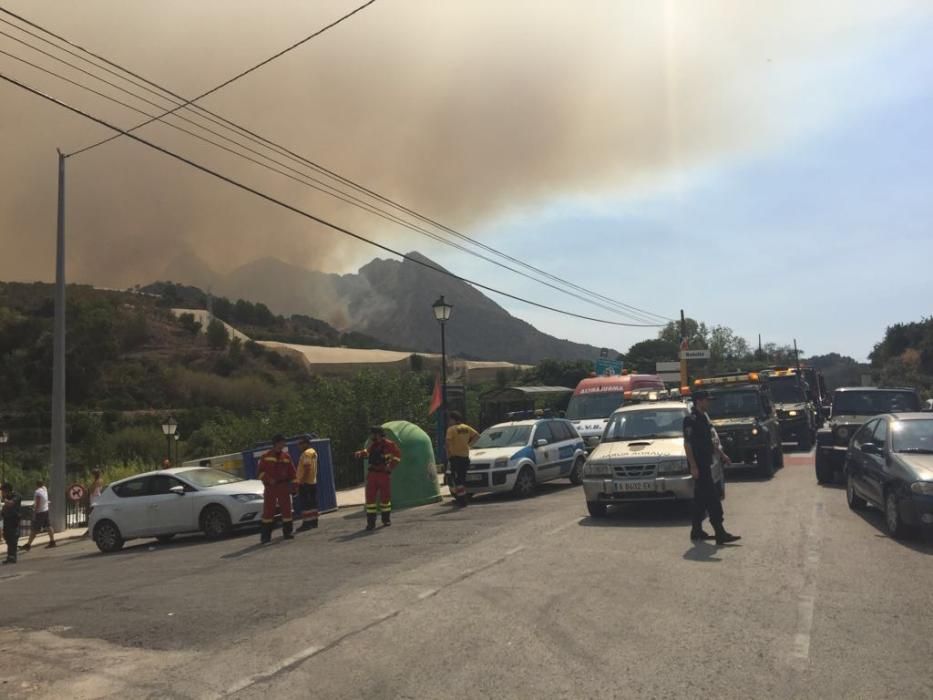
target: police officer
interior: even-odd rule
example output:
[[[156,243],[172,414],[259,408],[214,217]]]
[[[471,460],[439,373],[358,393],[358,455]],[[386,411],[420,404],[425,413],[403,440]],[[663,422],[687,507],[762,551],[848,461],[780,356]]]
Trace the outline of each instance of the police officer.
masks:
[[[2,535],[7,547],[7,555],[2,564],[15,564],[17,560],[17,546],[19,537],[21,514],[21,498],[13,489],[12,485],[4,482],[0,488],[0,515],[2,515]]]
[[[694,483],[693,517],[690,538],[695,541],[713,539],[720,545],[739,540],[741,537],[728,533],[723,526],[723,512],[718,489],[713,481],[712,470],[713,458],[717,452],[724,465],[732,463],[726,454],[714,444],[712,426],[707,414],[709,403],[712,398],[707,390],[699,390],[693,393],[693,411],[684,419],[683,428],[685,449]],[[715,532],[713,537],[702,530],[702,523],[707,513]]]

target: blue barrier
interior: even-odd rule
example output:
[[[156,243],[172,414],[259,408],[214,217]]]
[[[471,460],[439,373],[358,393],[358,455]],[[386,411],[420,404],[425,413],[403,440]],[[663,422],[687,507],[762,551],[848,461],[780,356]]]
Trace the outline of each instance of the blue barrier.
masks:
[[[317,496],[319,511],[324,512],[336,510],[337,506],[333,460],[331,448],[331,443],[329,439],[312,439],[310,445],[318,452],[318,471]],[[257,478],[258,459],[267,451],[272,448],[272,443],[258,443],[250,450],[242,451],[242,455],[245,478],[252,479]],[[296,466],[301,454],[298,443],[301,436],[289,437],[286,444],[291,457]],[[292,502],[297,514],[299,511],[296,497]]]

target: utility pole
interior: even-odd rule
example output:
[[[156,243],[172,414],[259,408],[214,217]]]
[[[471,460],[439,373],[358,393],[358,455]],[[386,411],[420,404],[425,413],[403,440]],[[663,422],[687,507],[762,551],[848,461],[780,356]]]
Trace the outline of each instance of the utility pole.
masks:
[[[684,312],[681,308],[680,313],[680,329],[681,333],[680,356],[680,381],[681,387],[688,387],[687,364],[685,353],[688,347],[685,318]]]
[[[65,529],[66,491],[66,413],[65,407],[66,387],[66,370],[65,359],[66,337],[65,276],[65,155],[58,149],[58,194],[56,260],[56,281],[54,301],[53,376],[51,454],[50,487],[49,491],[51,524],[55,530],[60,532]]]

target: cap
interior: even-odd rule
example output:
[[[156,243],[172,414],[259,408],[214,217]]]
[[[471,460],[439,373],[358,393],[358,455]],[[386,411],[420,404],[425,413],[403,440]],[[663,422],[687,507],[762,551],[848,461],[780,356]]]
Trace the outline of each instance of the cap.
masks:
[[[697,390],[692,393],[692,397],[694,401],[705,399],[713,400],[714,398],[713,394],[706,390]]]
[[[272,439],[273,444],[281,442],[287,442],[286,438],[284,435],[280,434],[276,434]]]

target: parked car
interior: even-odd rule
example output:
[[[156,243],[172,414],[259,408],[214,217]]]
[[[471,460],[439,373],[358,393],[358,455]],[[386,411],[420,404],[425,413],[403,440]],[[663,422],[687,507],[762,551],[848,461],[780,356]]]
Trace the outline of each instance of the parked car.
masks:
[[[631,502],[687,500],[693,499],[694,481],[690,474],[684,446],[683,423],[689,411],[681,401],[649,401],[623,407],[612,414],[599,444],[584,465],[583,483],[588,512],[594,517],[606,516],[608,506]],[[725,496],[725,485],[722,466],[717,457],[713,465],[713,477],[719,488],[721,497]],[[719,439],[714,430],[714,440],[718,445]]]
[[[247,480],[217,469],[194,467],[170,469],[146,473],[118,481],[105,488],[91,510],[88,527],[97,546],[103,553],[120,550],[128,539],[152,537],[164,543],[177,534],[201,531],[210,539],[225,537],[235,528],[259,524],[262,505],[263,484],[257,480]]]
[[[575,484],[581,483],[583,466],[586,459],[584,442],[569,420],[544,418],[501,423],[490,427],[482,432],[470,451],[471,465],[466,477],[467,494],[510,491],[521,498],[533,494],[537,484],[565,477]],[[451,483],[450,473],[446,483]]]
[[[912,534],[920,526],[930,527],[933,523],[933,417],[926,413],[883,414],[866,422],[854,435],[848,447],[845,463],[847,498],[850,509],[859,510],[870,504],[883,510],[885,528],[892,537],[900,538]]]

